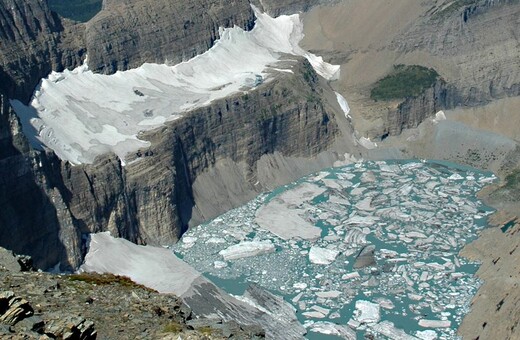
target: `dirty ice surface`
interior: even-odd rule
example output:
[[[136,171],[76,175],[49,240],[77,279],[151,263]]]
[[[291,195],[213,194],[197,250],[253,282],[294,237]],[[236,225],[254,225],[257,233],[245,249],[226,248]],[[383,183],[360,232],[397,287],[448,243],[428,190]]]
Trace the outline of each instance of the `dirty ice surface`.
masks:
[[[297,309],[299,317],[309,331],[309,338],[337,337],[351,339],[371,333],[378,338],[403,339],[453,339],[472,298],[479,286],[479,281],[474,276],[477,266],[458,256],[459,250],[476,236],[486,225],[486,216],[492,211],[475,198],[478,190],[495,179],[494,175],[445,163],[413,161],[389,162],[365,162],[323,171],[261,196],[244,206],[229,212],[210,222],[190,230],[173,249],[181,258],[231,293],[240,295],[249,282],[253,282],[273,292],[281,295]]]
[[[139,132],[152,129],[178,118],[190,110],[207,105],[212,101],[237,92],[250,90],[264,81],[269,81],[275,72],[292,72],[288,63],[279,66],[278,61],[291,59],[290,55],[305,57],[319,74],[330,80],[339,77],[340,67],[324,62],[322,58],[307,52],[298,46],[303,36],[303,26],[298,15],[271,17],[254,8],[257,19],[253,30],[247,31],[237,27],[220,30],[220,38],[209,51],[190,60],[174,66],[153,64],[145,64],[138,68],[112,75],[96,74],[89,70],[87,63],[71,71],[54,72],[40,82],[28,107],[15,100],[11,102],[22,123],[25,134],[35,147],[46,146],[54,150],[59,157],[74,164],[92,163],[96,156],[110,152],[116,153],[123,161],[127,154],[148,146],[148,142],[139,139]]]

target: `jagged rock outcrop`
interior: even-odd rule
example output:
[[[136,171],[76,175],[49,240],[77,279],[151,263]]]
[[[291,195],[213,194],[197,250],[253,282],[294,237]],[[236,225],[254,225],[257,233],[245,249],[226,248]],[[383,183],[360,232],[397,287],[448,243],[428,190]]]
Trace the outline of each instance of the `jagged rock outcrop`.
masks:
[[[9,325],[13,325],[25,318],[31,316],[34,312],[33,308],[29,305],[28,301],[20,297],[15,296],[14,292],[10,291],[4,291],[0,293],[0,323],[8,324]]]
[[[0,339],[87,339],[92,340],[98,337],[110,339],[128,338],[155,339],[176,339],[180,338],[196,340],[237,338],[242,339],[258,339],[265,338],[265,332],[260,327],[239,325],[218,320],[198,319],[192,321],[192,310],[176,296],[169,294],[161,294],[137,284],[125,277],[111,275],[93,274],[57,275],[39,272],[20,272],[17,268],[6,269],[17,256],[0,247],[0,254],[10,253],[9,256],[0,256]]]

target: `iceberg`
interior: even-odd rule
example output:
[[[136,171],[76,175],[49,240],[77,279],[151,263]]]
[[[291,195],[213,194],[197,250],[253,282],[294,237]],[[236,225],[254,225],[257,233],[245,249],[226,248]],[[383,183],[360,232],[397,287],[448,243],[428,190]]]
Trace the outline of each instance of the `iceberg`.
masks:
[[[355,304],[355,317],[358,322],[362,323],[375,323],[379,322],[381,317],[380,314],[380,308],[379,304],[364,300],[358,300]]]
[[[312,246],[309,252],[309,261],[312,263],[322,265],[327,265],[332,263],[336,258],[339,254],[339,251],[315,246]]]
[[[274,244],[270,241],[255,241],[247,242],[249,241],[244,241],[234,245],[233,245],[219,252],[220,255],[226,260],[234,260],[243,258],[248,257],[257,256],[261,255],[275,252],[275,248]]]

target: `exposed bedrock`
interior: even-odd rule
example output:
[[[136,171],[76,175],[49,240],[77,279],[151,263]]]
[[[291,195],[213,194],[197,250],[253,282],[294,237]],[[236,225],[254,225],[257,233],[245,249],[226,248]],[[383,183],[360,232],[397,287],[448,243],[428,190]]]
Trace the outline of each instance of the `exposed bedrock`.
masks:
[[[175,64],[187,60],[208,50],[219,37],[219,28],[237,26],[250,31],[254,26],[255,17],[251,5],[253,4],[271,15],[292,14],[307,9],[323,0],[286,0],[282,1],[234,0],[229,1],[217,0],[176,1],[166,0],[104,0],[102,11],[86,24],[86,42],[89,58],[89,65],[93,70],[105,73],[113,73],[118,70],[124,70],[137,67],[146,62]]]
[[[83,26],[75,25],[68,20],[62,19],[48,9],[46,1],[32,0],[17,1],[13,0],[0,0],[0,92],[5,94],[10,98],[17,98],[25,101],[29,100],[35,87],[42,78],[47,76],[53,70],[58,71],[79,65],[85,53],[83,46]]]
[[[31,0],[21,3],[10,0],[0,0],[0,42],[2,46],[0,53],[0,170],[3,174],[0,185],[0,245],[20,253],[33,255],[37,267],[46,269],[58,263],[65,269],[77,268],[82,259],[81,234],[106,230],[138,243],[167,244],[175,241],[188,226],[212,217],[253,197],[262,190],[297,178],[304,174],[332,164],[347,150],[346,143],[340,144],[340,128],[334,115],[340,108],[328,106],[335,96],[320,80],[307,63],[300,60],[294,66],[294,74],[278,75],[276,80],[247,95],[239,95],[216,102],[160,129],[141,137],[152,142],[152,147],[135,156],[140,159],[124,168],[115,156],[107,155],[91,166],[74,167],[63,163],[52,154],[31,149],[21,131],[19,122],[8,103],[8,98],[17,98],[27,103],[39,81],[51,71],[74,67],[81,63],[88,51],[90,64],[96,69],[109,72],[136,66],[145,61],[176,62],[207,50],[218,36],[218,27],[236,25],[251,29],[254,18],[249,2],[237,0],[233,3],[211,0],[191,3],[160,1],[126,1],[116,6],[107,1],[102,12],[88,24],[75,24],[58,17],[47,8],[46,2]],[[288,1],[269,5],[271,12],[286,14],[307,1]],[[341,129],[349,129],[343,120]]]
[[[343,115],[334,115],[340,108],[327,103],[327,98],[333,98],[333,92],[318,77],[307,61],[300,59],[293,67],[294,74],[284,73],[247,94],[239,94],[213,102],[210,106],[199,109],[157,130],[146,132],[141,138],[150,141],[152,146],[129,157],[129,164],[122,168],[116,156],[105,156],[92,165],[78,166],[62,165],[62,172],[64,199],[76,225],[82,234],[110,230],[113,236],[121,236],[138,243],[157,244],[172,244],[191,225],[211,218],[254,197],[260,192],[326,166],[332,166],[335,161],[342,159],[345,152],[350,151],[348,139],[342,137],[349,132]],[[281,174],[279,179],[273,181],[266,173]],[[305,79],[301,73],[311,75]]]

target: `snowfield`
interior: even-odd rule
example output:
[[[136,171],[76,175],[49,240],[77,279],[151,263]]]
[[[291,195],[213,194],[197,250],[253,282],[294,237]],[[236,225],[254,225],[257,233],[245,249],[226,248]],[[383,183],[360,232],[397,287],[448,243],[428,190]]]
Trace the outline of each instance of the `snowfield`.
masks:
[[[239,27],[220,29],[220,38],[210,50],[188,61],[172,66],[164,64],[145,64],[138,68],[110,75],[97,74],[89,70],[87,62],[72,71],[52,72],[37,88],[28,107],[16,100],[10,102],[21,120],[25,134],[35,148],[39,148],[43,145],[53,150],[60,158],[73,164],[92,163],[97,156],[110,152],[115,153],[123,162],[127,154],[149,146],[149,142],[139,139],[139,132],[153,129],[182,116],[185,112],[207,105],[212,101],[242,91],[250,90],[263,81],[269,81],[274,72],[293,72],[289,69],[281,69],[277,62],[291,55],[306,57],[319,74],[331,81],[339,76],[339,66],[328,64],[323,59],[308,52],[298,46],[303,36],[303,25],[298,15],[271,17],[254,8],[257,19],[253,30],[245,31]]]

